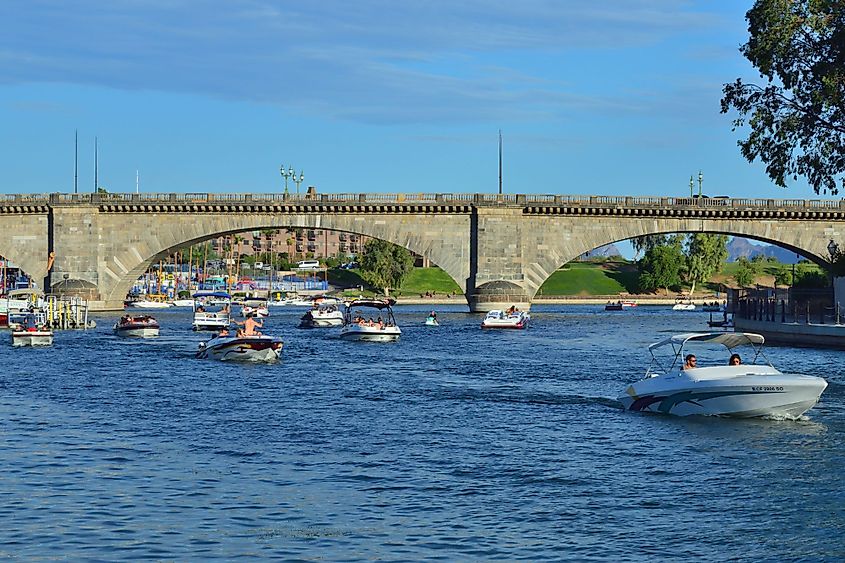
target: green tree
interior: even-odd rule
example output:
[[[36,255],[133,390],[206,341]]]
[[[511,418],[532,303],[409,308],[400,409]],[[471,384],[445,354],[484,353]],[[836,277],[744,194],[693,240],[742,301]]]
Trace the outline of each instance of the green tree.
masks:
[[[815,191],[836,194],[840,187],[845,187],[845,58],[845,6],[841,0],[757,0],[747,14],[749,40],[739,50],[767,81],[765,86],[744,83],[741,79],[724,85],[721,106],[722,114],[735,109],[739,117],[733,121],[734,130],[747,124],[751,128],[748,138],[738,142],[742,154],[750,163],[758,159],[765,164],[768,175],[778,186],[786,187],[786,176],[806,178]]]
[[[791,271],[784,268],[779,268],[775,273],[774,282],[776,288],[779,285],[784,287],[793,285],[793,280]]]
[[[745,257],[740,257],[736,262],[740,265],[734,275],[734,279],[740,287],[747,287],[753,284],[760,272],[760,262],[754,262]]]
[[[373,287],[383,290],[386,296],[390,290],[400,287],[403,281],[413,268],[414,259],[408,250],[383,240],[377,239],[370,239],[364,246],[363,253],[359,262],[361,278]]]
[[[693,294],[697,283],[702,283],[708,280],[715,273],[720,270],[728,256],[726,235],[721,235],[698,233],[694,233],[687,239],[686,252],[687,279],[691,284],[689,295]]]
[[[641,252],[646,252],[657,246],[666,244],[668,238],[664,235],[644,235],[642,236],[631,238],[631,244],[635,251],[635,259],[639,256]]]
[[[663,287],[668,295],[669,288],[679,286],[681,282],[681,269],[684,262],[684,256],[679,244],[661,244],[648,250],[638,264],[640,272],[639,283],[641,289],[647,291],[654,291]]]

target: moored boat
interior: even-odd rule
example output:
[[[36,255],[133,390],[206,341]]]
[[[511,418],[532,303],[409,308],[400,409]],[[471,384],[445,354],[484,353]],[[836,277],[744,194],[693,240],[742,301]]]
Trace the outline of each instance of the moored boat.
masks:
[[[707,415],[744,418],[757,417],[796,418],[803,414],[817,403],[827,384],[823,378],[793,373],[782,373],[771,364],[762,352],[763,336],[752,333],[719,332],[679,334],[648,347],[653,358],[644,379],[630,385],[618,399],[626,410],[671,414],[680,416]],[[706,346],[722,345],[731,353],[739,346],[751,347],[752,361],[744,365],[738,354],[732,354],[729,366],[723,356],[717,364],[702,366],[693,354],[683,354],[693,344]],[[658,359],[655,350],[673,350],[671,362]]]
[[[160,326],[156,319],[148,315],[124,315],[114,325],[113,330],[116,335],[124,337],[154,337],[159,335],[160,330]]]
[[[530,321],[530,315],[526,312],[520,310],[513,306],[504,311],[500,310],[492,310],[487,313],[480,326],[486,329],[526,329]]]
[[[126,306],[131,308],[154,309],[169,308],[174,306],[172,302],[168,300],[166,295],[160,294],[148,294],[137,299],[126,302]]]
[[[214,337],[209,341],[200,343],[196,356],[200,359],[214,359],[224,361],[269,362],[278,360],[282,352],[283,343],[280,338],[267,335],[252,335],[248,336],[224,332]]]
[[[383,300],[369,299],[357,299],[348,303],[344,317],[344,322],[340,335],[342,339],[361,341],[389,342],[400,339],[401,331],[396,323],[392,308],[396,300],[390,299]],[[376,319],[371,316],[367,317],[362,313],[367,309],[376,309]]]

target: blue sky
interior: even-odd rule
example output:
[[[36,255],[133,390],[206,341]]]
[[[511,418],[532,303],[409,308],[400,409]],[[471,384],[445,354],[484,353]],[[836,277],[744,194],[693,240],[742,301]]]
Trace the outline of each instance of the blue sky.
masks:
[[[730,118],[718,113],[722,85],[739,77],[760,81],[737,49],[747,38],[745,15],[751,1],[613,0],[590,2],[560,0],[486,0],[398,2],[376,0],[301,2],[257,0],[197,1],[163,0],[11,0],[0,4],[0,133],[0,193],[73,192],[74,130],[79,130],[79,191],[93,190],[94,136],[99,138],[99,184],[114,192],[134,191],[136,170],[140,170],[142,192],[269,192],[282,190],[281,164],[304,171],[305,183],[325,192],[496,192],[498,181],[498,129],[504,136],[504,191],[512,193],[684,195],[691,175],[703,171],[705,193],[738,197],[817,197],[803,182],[784,190],[773,185],[759,163],[749,165],[739,154]]]

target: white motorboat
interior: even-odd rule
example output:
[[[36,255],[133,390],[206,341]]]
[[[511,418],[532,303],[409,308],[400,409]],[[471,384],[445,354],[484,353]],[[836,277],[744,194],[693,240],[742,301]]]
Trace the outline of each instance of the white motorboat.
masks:
[[[172,302],[167,300],[166,295],[156,294],[149,294],[140,298],[126,302],[126,306],[133,308],[154,309],[169,308],[174,306]]]
[[[284,344],[280,338],[267,335],[256,335],[246,336],[223,333],[206,342],[200,343],[195,357],[202,359],[210,358],[225,361],[268,362],[279,360]]]
[[[694,303],[691,300],[677,299],[671,310],[680,311],[693,311],[696,307]]]
[[[309,310],[301,317],[300,328],[316,328],[340,326],[344,323],[344,314],[338,306],[333,304],[321,304]]]
[[[399,340],[401,332],[396,323],[392,308],[396,300],[390,299],[383,300],[369,299],[355,299],[347,305],[340,337],[349,340],[387,342]],[[363,314],[368,310],[375,310],[375,317]]]
[[[160,326],[156,319],[148,315],[124,315],[113,325],[113,330],[116,335],[123,337],[154,337],[159,336]]]
[[[194,294],[194,303],[192,329],[196,331],[205,330],[219,331],[228,327],[231,322],[231,315],[230,308],[231,296],[225,292],[213,292],[198,292]]]
[[[10,327],[12,327],[11,338],[11,343],[13,347],[34,346],[48,346],[53,344],[53,332],[45,325],[43,315],[38,315],[30,313],[24,315],[22,319],[13,323],[10,320]]]
[[[718,332],[681,334],[648,346],[653,359],[644,379],[630,385],[618,399],[626,410],[672,414],[680,416],[705,415],[746,418],[753,417],[798,418],[817,403],[827,384],[823,378],[791,373],[783,373],[774,368],[762,352],[763,336],[751,333]],[[695,361],[694,367],[683,365],[685,351],[692,345],[699,345],[713,353],[714,344],[724,346],[730,352],[741,346],[751,346],[752,363],[729,365],[724,352],[718,352],[720,359],[717,364],[702,366]],[[655,350],[673,350],[673,360],[660,362]]]
[[[258,299],[252,298],[244,301],[241,306],[241,315],[244,317],[250,317],[265,318],[269,316],[270,312],[268,307],[268,303],[266,299]]]
[[[481,328],[520,329],[526,329],[530,320],[529,314],[514,307],[511,307],[505,311],[499,310],[492,310],[487,313],[481,324]]]
[[[175,307],[193,307],[194,303],[194,299],[175,299],[169,302]]]

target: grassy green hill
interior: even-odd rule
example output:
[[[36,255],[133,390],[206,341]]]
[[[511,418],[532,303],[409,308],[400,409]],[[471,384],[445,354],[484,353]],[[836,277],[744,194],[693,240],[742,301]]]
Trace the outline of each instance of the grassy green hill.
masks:
[[[413,296],[430,292],[434,292],[441,295],[452,293],[461,294],[460,288],[454,280],[440,268],[432,267],[428,268],[414,268],[404,282],[399,290],[399,295]],[[368,290],[368,284],[361,279],[357,270],[331,269],[328,273],[329,283],[335,286],[343,288],[357,288],[361,286]],[[352,293],[356,295],[361,292],[356,290]],[[365,294],[372,294],[366,290]]]
[[[607,262],[603,263],[589,262],[571,262],[551,275],[539,290],[539,295],[614,295],[620,293],[636,293],[637,271],[635,265],[622,262]]]

